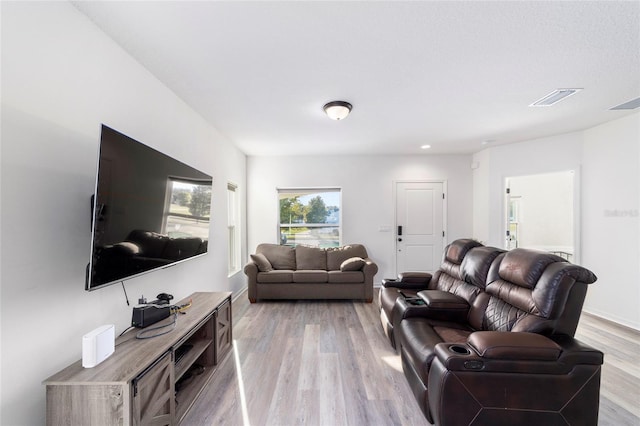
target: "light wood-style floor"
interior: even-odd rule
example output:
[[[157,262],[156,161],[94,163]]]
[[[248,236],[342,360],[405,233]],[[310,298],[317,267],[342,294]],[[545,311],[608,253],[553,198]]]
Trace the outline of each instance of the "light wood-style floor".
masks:
[[[304,301],[248,303],[244,294],[233,303],[234,321],[234,351],[219,367],[219,371],[184,420],[182,425],[368,425],[428,425],[418,407],[402,372],[399,358],[390,346],[382,331],[376,303]],[[640,425],[639,373],[640,333],[584,314],[579,331],[580,339],[605,352],[599,425]]]
[[[582,314],[576,335],[577,339],[604,352],[604,364],[602,368],[599,421],[599,425],[616,426],[640,426],[640,332],[617,324],[592,315]]]

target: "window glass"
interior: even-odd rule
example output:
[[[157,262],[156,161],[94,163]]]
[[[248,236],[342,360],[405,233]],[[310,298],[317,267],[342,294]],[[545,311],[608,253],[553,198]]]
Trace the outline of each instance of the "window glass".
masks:
[[[319,247],[337,247],[341,245],[341,190],[336,188],[322,188],[318,189],[278,189],[279,209],[279,238],[280,244],[293,246],[301,244]]]

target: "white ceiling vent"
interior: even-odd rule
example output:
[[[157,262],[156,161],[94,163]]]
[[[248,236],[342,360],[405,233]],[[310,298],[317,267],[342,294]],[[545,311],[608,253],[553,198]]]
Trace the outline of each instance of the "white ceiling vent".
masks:
[[[561,89],[557,89],[531,104],[528,106],[540,107],[551,106],[568,97],[584,89],[581,88],[563,88]]]
[[[632,110],[637,108],[640,107],[640,97],[638,97],[627,102],[616,106],[609,109],[612,110]]]

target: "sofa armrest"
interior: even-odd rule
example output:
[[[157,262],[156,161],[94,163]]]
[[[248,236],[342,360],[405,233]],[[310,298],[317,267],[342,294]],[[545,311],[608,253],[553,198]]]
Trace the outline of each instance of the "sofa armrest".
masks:
[[[373,281],[373,277],[378,271],[378,267],[377,265],[372,259],[368,258],[364,258],[365,265],[363,266],[362,270],[365,275],[365,277],[370,277]]]
[[[594,365],[601,365],[603,361],[603,356],[602,352],[587,346],[568,336],[559,339],[547,337],[539,334],[522,332],[479,331],[471,334],[468,339],[466,344],[441,343],[436,345],[435,350],[436,356],[445,368],[452,371],[475,371],[520,373],[553,374],[566,373],[579,364]]]
[[[432,274],[425,272],[403,272],[398,275],[398,279],[401,283],[414,284],[421,284],[426,287],[429,283],[432,277]]]
[[[454,311],[461,310],[468,311],[469,305],[465,299],[459,296],[449,292],[441,290],[424,290],[417,293],[418,297],[424,301],[426,306],[432,309],[442,310],[444,311],[449,310]]]
[[[407,289],[418,290],[427,289],[432,277],[431,273],[417,272],[405,272],[399,274],[397,279],[382,279],[382,287],[391,287],[401,289]]]
[[[367,257],[363,259],[365,261],[365,265],[363,266],[362,271],[364,275],[364,286],[365,284],[364,293],[364,299],[369,303],[373,301],[373,281],[375,276],[378,271],[378,267],[376,263],[372,259]]]
[[[244,267],[244,274],[251,278],[252,276],[253,278],[257,277],[258,269],[258,268],[257,264],[252,261],[249,261]]]
[[[257,299],[257,280],[258,268],[257,264],[250,260],[244,267],[244,272],[247,277],[248,297],[251,303],[255,303]]]
[[[428,409],[435,424],[575,424],[597,426],[602,353],[578,342],[569,335],[559,339],[531,333],[482,331],[471,334],[466,344],[452,343],[440,343],[435,345],[435,355],[428,373]]]
[[[400,323],[400,321],[406,318],[419,317],[424,317],[428,316],[427,309],[421,300],[414,298],[410,298],[398,297],[393,307],[391,315],[391,322],[394,328]]]
[[[398,297],[393,308],[391,316],[392,325],[396,327],[402,319],[414,317],[422,317],[436,320],[458,322],[465,322],[469,311],[469,306],[464,299],[451,293],[438,290],[426,290],[418,292],[418,298]]]
[[[540,360],[553,361],[559,358],[561,351],[561,347],[551,340],[544,336],[539,334],[522,332],[516,332],[510,333],[491,331],[480,331],[471,334],[467,341],[468,345],[481,357],[486,359],[535,360]]]
[[[396,288],[401,290],[405,289],[410,290],[423,290],[427,288],[427,285],[420,284],[409,282],[403,282],[399,280],[395,279],[389,279],[387,278],[382,280],[381,286],[387,288]]]
[[[459,296],[449,292],[440,290],[423,290],[417,293],[420,300],[424,302],[425,309],[422,314],[432,319],[457,322],[459,323],[463,322],[466,323],[470,307],[466,300]]]

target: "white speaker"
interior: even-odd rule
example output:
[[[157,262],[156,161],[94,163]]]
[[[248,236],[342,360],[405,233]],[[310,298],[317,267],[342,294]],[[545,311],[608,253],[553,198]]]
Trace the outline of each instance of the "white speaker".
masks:
[[[103,325],[84,335],[82,339],[82,366],[85,368],[91,368],[99,364],[111,355],[115,349],[115,325]]]

